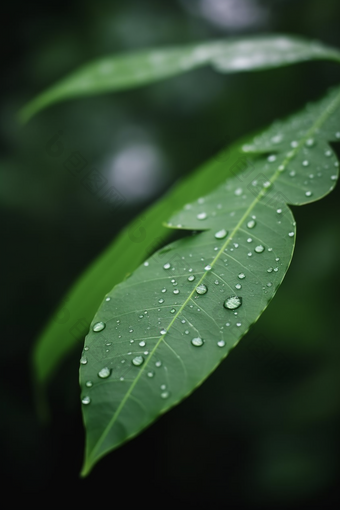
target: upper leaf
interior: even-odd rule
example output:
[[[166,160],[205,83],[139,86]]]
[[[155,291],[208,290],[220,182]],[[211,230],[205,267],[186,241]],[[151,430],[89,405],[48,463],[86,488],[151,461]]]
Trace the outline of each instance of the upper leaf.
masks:
[[[138,433],[158,416],[190,394],[216,367],[258,318],[273,297],[289,266],[293,251],[296,231],[294,218],[287,204],[299,205],[319,199],[333,189],[338,176],[338,161],[326,140],[340,140],[340,89],[336,89],[317,104],[282,123],[278,123],[244,149],[272,153],[257,160],[244,172],[230,179],[211,194],[187,205],[170,219],[169,227],[203,231],[171,244],[154,254],[124,282],[119,284],[107,295],[94,319],[85,342],[80,371],[84,421],[87,430],[85,463],[82,472],[85,476],[103,455]]]
[[[160,49],[145,50],[130,54],[114,56],[108,56],[84,66],[42,93],[23,108],[20,114],[21,121],[25,122],[42,109],[53,103],[67,99],[136,87],[170,77],[200,67],[209,63],[217,70],[221,72],[236,72],[248,70],[257,70],[287,65],[301,61],[320,59],[340,61],[340,52],[336,49],[329,47],[317,42],[305,40],[301,38],[282,35],[267,35],[237,39],[221,40]]]

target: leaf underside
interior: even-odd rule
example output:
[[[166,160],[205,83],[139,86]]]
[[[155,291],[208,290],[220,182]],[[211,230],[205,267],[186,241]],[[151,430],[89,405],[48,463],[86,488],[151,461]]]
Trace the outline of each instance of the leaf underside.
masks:
[[[82,474],[86,475],[102,456],[137,434],[159,416],[191,393],[215,369],[264,311],[283,279],[292,258],[296,231],[294,218],[287,204],[302,205],[322,198],[334,188],[338,175],[338,161],[328,142],[340,140],[340,89],[336,89],[325,98],[284,122],[276,124],[243,148],[248,153],[265,153],[243,172],[229,179],[211,194],[187,205],[169,220],[167,227],[199,232],[175,242],[155,253],[124,282],[120,283],[106,296],[91,325],[81,360],[80,379],[86,435],[86,452]]]
[[[340,61],[340,52],[336,49],[329,47],[318,42],[310,41],[294,36],[276,35],[256,36],[239,39],[220,40],[169,48],[144,50],[131,54],[105,57],[81,68],[42,93],[26,105],[20,112],[21,121],[26,122],[39,111],[54,103],[72,98],[87,96],[137,87],[177,75],[210,64],[215,70],[224,73],[267,69],[303,61],[320,59]]]

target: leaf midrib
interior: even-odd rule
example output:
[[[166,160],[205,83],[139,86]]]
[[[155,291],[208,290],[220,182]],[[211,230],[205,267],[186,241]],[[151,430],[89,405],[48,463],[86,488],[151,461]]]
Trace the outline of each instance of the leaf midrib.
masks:
[[[114,425],[122,410],[143,373],[163,339],[166,335],[162,335],[155,345],[146,361],[128,390],[109,423],[88,458],[81,473],[86,474],[93,458],[106,437],[109,431]],[[280,165],[286,167],[301,149],[305,143],[320,127],[335,110],[340,103],[340,91],[335,98],[307,132],[301,139],[296,148],[293,149]],[[272,187],[260,189],[261,190],[247,209],[213,260],[209,265],[213,268],[218,259],[232,240],[235,234],[240,230],[241,226],[246,220],[249,215],[260,201]],[[198,285],[202,283],[207,275],[211,271],[206,271],[190,293],[180,308],[176,313],[166,329],[167,333],[177,319],[193,296]],[[284,170],[276,170],[272,177],[269,181],[271,185],[277,180]]]

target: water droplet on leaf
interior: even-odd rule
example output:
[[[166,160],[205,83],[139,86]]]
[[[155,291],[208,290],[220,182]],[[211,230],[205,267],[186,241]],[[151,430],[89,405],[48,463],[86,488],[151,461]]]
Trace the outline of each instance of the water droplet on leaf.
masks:
[[[238,308],[242,305],[242,298],[237,296],[230,296],[229,298],[224,301],[223,306],[228,309],[230,310],[234,310]]]
[[[98,377],[104,379],[109,377],[111,373],[111,370],[107,367],[103,367],[98,373]]]
[[[202,346],[204,342],[202,338],[198,337],[191,339],[191,341],[192,345],[196,347],[198,347]]]
[[[215,238],[218,239],[223,239],[227,236],[228,232],[224,229],[221,230],[215,233]]]
[[[94,327],[92,328],[94,332],[99,332],[105,329],[106,326],[104,322],[98,322],[92,326]]]
[[[205,284],[201,284],[196,287],[196,293],[200,295],[203,295],[207,293],[208,289]]]
[[[131,362],[133,365],[137,367],[142,365],[144,363],[144,359],[143,356],[137,356],[133,358]]]

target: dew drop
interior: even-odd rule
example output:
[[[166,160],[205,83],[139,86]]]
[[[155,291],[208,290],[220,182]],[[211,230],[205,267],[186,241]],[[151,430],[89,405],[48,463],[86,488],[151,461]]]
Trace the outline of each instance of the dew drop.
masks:
[[[107,302],[111,300],[110,296],[109,298],[108,296],[106,299]]]
[[[144,363],[144,359],[143,356],[137,356],[133,358],[131,362],[134,366],[140,366]]]
[[[279,208],[279,210],[278,208],[276,212],[279,214],[283,213],[282,212],[282,209]]]
[[[305,167],[309,166],[309,161],[308,160],[304,160],[302,163],[303,166]]]
[[[238,327],[240,327],[242,324],[239,322],[237,322],[236,325]]]
[[[146,267],[149,266],[149,262],[147,261],[145,262],[144,263],[145,268]]]
[[[221,230],[215,233],[215,238],[218,239],[223,239],[227,236],[228,232],[224,229]]]
[[[306,190],[305,195],[308,197],[312,196],[312,192],[311,191],[307,191]]]
[[[146,343],[143,339],[142,341],[140,341],[138,345],[141,347],[143,347],[147,344]]]
[[[190,283],[191,282],[195,280],[195,276],[194,275],[190,275],[187,279]]]
[[[202,212],[198,214],[197,215],[197,219],[199,220],[203,220],[207,218],[207,213],[203,212]]]
[[[269,273],[273,272],[273,268],[271,267],[267,269],[268,274]]]
[[[170,311],[171,314],[174,314],[176,311],[176,309],[172,308]]]
[[[158,368],[162,366],[162,362],[159,360],[158,360],[155,362],[155,366]]]
[[[210,271],[212,269],[211,265],[206,265],[204,269],[207,271]]]
[[[173,294],[177,295],[181,292],[177,289],[175,289],[174,291],[173,289]]]
[[[264,245],[259,245],[255,247],[254,251],[257,253],[263,253],[265,249],[263,246]]]
[[[313,147],[315,144],[315,140],[311,138],[309,139],[305,142],[305,145],[308,147]]]
[[[268,160],[268,162],[272,162],[276,161],[277,157],[276,159],[276,155],[271,155],[267,158]]]
[[[149,371],[148,373],[147,371],[147,377],[152,378],[154,377],[155,373],[153,371]]]
[[[104,379],[109,377],[111,373],[111,370],[107,367],[103,367],[98,373],[98,377]]]
[[[290,145],[291,145],[292,148],[296,148],[298,146],[298,142],[296,141],[292,141]]]
[[[163,391],[160,396],[161,396],[162,399],[166,399],[169,398],[170,394],[168,391]]]
[[[238,276],[239,279],[241,280],[245,278],[246,277],[244,273],[239,273]]]
[[[196,347],[198,347],[202,346],[204,342],[202,338],[198,337],[191,339],[191,344]]]
[[[196,287],[196,293],[200,295],[203,295],[207,293],[208,289],[205,284],[201,284]]]
[[[288,233],[289,238],[290,237],[294,237],[294,235],[295,235],[293,231],[292,231]]]
[[[224,347],[226,344],[224,340],[219,340],[217,343],[218,346],[220,347]]]
[[[89,396],[84,396],[81,401],[82,403],[82,404],[86,405],[90,404],[91,400]]]
[[[165,263],[163,266],[163,268],[167,270],[170,269],[171,265],[170,263]]]
[[[158,300],[159,305],[160,304],[164,303],[164,298],[163,300],[162,298]]]
[[[104,322],[98,322],[94,324],[92,329],[93,329],[94,332],[99,332],[105,329],[106,326]]]
[[[230,310],[234,310],[238,308],[242,305],[242,298],[237,296],[232,296],[230,297],[224,301],[223,306],[228,309]]]
[[[240,196],[242,193],[243,192],[242,188],[237,188],[234,193],[236,196]]]
[[[85,365],[89,362],[88,361],[86,357],[81,357],[80,362],[80,364]]]
[[[329,150],[328,149],[325,153],[326,158],[327,157],[330,157],[332,154],[333,153]]]
[[[92,387],[93,385],[92,381],[86,381],[85,386],[88,387]]]
[[[251,220],[247,223],[247,227],[250,229],[254,228],[256,224],[255,220]]]
[[[164,288],[160,291],[163,293],[164,293],[168,290],[165,288]]]

